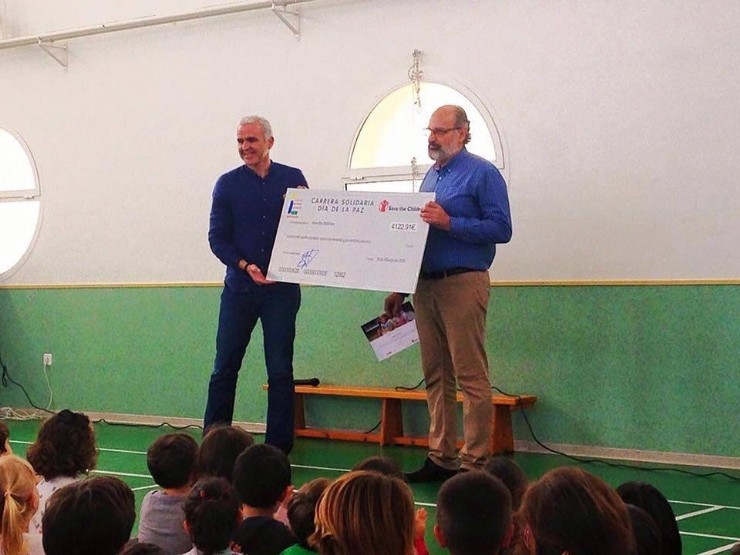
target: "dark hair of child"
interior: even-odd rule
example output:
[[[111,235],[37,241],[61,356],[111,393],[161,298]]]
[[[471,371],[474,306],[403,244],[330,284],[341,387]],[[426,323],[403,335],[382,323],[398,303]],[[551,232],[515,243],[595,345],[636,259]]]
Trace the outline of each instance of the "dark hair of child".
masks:
[[[643,509],[628,503],[627,507],[631,522],[636,544],[636,555],[658,555],[663,552],[661,535],[657,525],[652,517]]]
[[[265,444],[257,444],[247,448],[235,461],[233,484],[241,503],[254,508],[266,509],[275,506],[283,495],[286,489],[291,483],[292,478],[289,460],[283,451],[271,445]]]
[[[97,457],[95,436],[87,415],[64,409],[44,422],[39,430],[36,440],[28,449],[26,457],[37,473],[43,476],[47,480],[52,480],[60,476],[68,476],[73,477],[95,468]]]
[[[314,533],[315,529],[314,519],[316,506],[322,494],[331,482],[326,478],[317,478],[308,482],[295,492],[288,505],[287,510],[287,516],[292,530],[299,544],[306,549],[312,549],[308,542],[308,538]]]
[[[232,535],[240,521],[240,504],[235,492],[229,483],[222,478],[215,478],[209,477],[200,480],[192,487],[184,503],[185,520],[190,537],[196,548],[205,555],[210,555],[221,552],[229,546]]]
[[[154,544],[145,542],[137,542],[133,540],[121,551],[120,555],[170,555],[167,551],[160,547]]]
[[[652,517],[661,533],[661,539],[663,548],[662,555],[682,555],[682,542],[674,513],[666,497],[656,488],[650,484],[644,482],[630,481],[617,486],[617,492],[623,501],[643,509]]]
[[[4,454],[6,451],[5,447],[10,435],[9,429],[4,422],[0,421],[0,454]]]
[[[354,471],[361,470],[377,472],[386,476],[397,478],[405,481],[405,476],[398,463],[394,460],[388,457],[380,456],[372,456],[356,464],[352,469]]]
[[[437,524],[450,552],[456,555],[477,555],[498,553],[507,539],[512,523],[512,513],[511,496],[508,489],[501,480],[486,472],[480,471],[469,471],[455,476],[445,482],[438,491],[437,506]]]
[[[179,488],[188,484],[194,473],[198,452],[198,445],[192,437],[183,433],[172,433],[158,437],[150,446],[147,451],[147,466],[155,482],[162,488]]]
[[[117,478],[107,476],[99,477],[95,476],[60,488],[50,498],[43,517],[43,545],[46,555],[117,555],[129,539],[136,516],[133,493],[129,486]]]
[[[530,537],[540,555],[560,554],[564,552],[575,553],[598,553],[602,555],[625,555],[635,550],[635,542],[631,523],[625,503],[620,499],[615,490],[600,478],[578,467],[564,466],[549,471],[527,489],[519,512],[526,526],[523,541],[529,545]]]
[[[528,478],[524,472],[514,461],[507,457],[503,456],[497,456],[489,459],[484,468],[487,472],[500,479],[509,490],[512,498],[512,507],[514,511],[518,510],[523,496],[528,486]]]
[[[208,430],[201,443],[198,455],[197,472],[199,478],[208,477],[222,477],[231,482],[233,478],[233,469],[235,461],[240,454],[254,443],[254,439],[246,430],[233,426],[213,426]]]

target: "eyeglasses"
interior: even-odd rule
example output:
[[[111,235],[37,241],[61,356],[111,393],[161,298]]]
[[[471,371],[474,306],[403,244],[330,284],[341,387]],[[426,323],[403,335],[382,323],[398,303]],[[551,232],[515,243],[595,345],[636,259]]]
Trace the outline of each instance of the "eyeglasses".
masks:
[[[462,128],[458,126],[457,127],[443,128],[425,128],[424,130],[428,137],[435,136],[441,136],[446,134],[454,130],[458,130]]]

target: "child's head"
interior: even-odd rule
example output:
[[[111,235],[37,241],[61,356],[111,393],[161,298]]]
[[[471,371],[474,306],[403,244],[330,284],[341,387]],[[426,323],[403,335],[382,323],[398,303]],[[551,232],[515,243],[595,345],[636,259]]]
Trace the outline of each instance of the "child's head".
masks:
[[[75,482],[59,489],[49,498],[42,521],[44,552],[48,555],[117,555],[129,539],[136,515],[133,491],[118,478],[106,476],[100,477],[96,476]]]
[[[233,484],[241,503],[250,507],[261,509],[274,508],[276,504],[284,498],[292,480],[290,463],[284,452],[273,446],[266,444],[256,444],[248,448],[237,458],[234,468]]]
[[[212,426],[202,440],[198,455],[197,472],[199,478],[210,477],[221,477],[231,482],[233,478],[233,470],[235,461],[242,452],[254,444],[254,439],[246,430],[233,426]]]
[[[47,420],[42,424],[35,441],[28,449],[26,457],[37,473],[49,480],[62,476],[72,477],[95,468],[97,457],[95,435],[87,415],[64,409]]]
[[[485,471],[500,479],[509,490],[512,498],[512,507],[514,511],[518,510],[523,496],[528,486],[528,478],[521,468],[510,458],[503,456],[497,456],[490,459],[485,466]]]
[[[305,548],[310,549],[311,547],[308,543],[308,539],[315,530],[314,522],[316,505],[322,494],[331,482],[326,478],[317,478],[305,484],[298,490],[293,495],[287,507],[287,515],[290,526],[299,544]]]
[[[635,555],[659,555],[663,554],[663,548],[660,530],[652,517],[644,509],[628,503],[627,507],[634,535],[636,546]]]
[[[17,456],[9,454],[0,458],[0,551],[6,555],[14,555],[23,553],[24,540],[23,533],[27,530],[30,520],[37,510],[39,501],[37,491],[34,471],[28,462]]]
[[[147,450],[147,466],[155,482],[161,487],[166,489],[175,488],[181,488],[189,485],[194,474],[198,451],[197,442],[190,436],[183,433],[172,433],[158,437]]]
[[[660,490],[648,483],[636,481],[631,481],[621,484],[616,490],[618,495],[624,502],[634,505],[643,509],[652,517],[660,532],[664,555],[680,555],[682,551],[682,542],[674,513],[670,504]]]
[[[121,552],[120,555],[169,555],[167,551],[157,545],[150,543],[132,540],[132,541],[127,544]]]
[[[543,554],[568,552],[573,553],[599,553],[603,555],[621,555],[632,552],[635,546],[631,524],[625,503],[619,498],[614,489],[599,478],[577,467],[560,467],[549,471],[527,489],[520,510],[524,526],[524,542],[530,552]]]
[[[361,470],[378,472],[387,476],[393,477],[405,480],[403,472],[398,464],[395,460],[388,457],[380,456],[374,456],[367,458],[355,465],[351,470]]]
[[[9,444],[9,440],[10,432],[8,427],[4,422],[0,421],[0,455],[13,452]]]
[[[368,471],[354,471],[340,477],[326,488],[317,505],[315,519],[316,530],[309,540],[322,555],[408,555],[413,552],[414,527],[415,523],[413,499],[409,486],[403,480]]]
[[[191,489],[183,506],[185,517],[185,527],[195,547],[206,555],[217,553],[226,549],[229,545],[231,537],[241,520],[240,507],[239,501],[234,490],[228,482],[222,478],[209,478],[200,479]]]
[[[454,555],[494,555],[503,547],[507,546],[513,530],[511,496],[505,485],[497,478],[486,472],[478,471],[470,471],[453,476],[442,485],[438,493],[437,504],[437,523],[435,527],[435,535],[440,545],[447,548]]]

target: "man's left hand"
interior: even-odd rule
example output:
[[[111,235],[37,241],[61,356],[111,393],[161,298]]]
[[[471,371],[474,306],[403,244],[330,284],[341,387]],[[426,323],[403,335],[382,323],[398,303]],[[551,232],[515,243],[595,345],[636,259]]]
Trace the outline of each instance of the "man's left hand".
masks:
[[[266,279],[260,268],[255,264],[249,264],[247,267],[247,274],[251,277],[253,281],[259,285],[270,285],[276,283],[275,281]]]

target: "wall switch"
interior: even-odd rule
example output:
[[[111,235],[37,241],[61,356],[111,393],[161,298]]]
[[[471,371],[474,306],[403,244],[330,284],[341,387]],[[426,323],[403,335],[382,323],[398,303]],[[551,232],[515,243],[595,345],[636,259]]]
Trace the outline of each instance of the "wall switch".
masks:
[[[43,366],[48,367],[52,366],[53,362],[53,357],[51,353],[44,353],[43,356]]]

